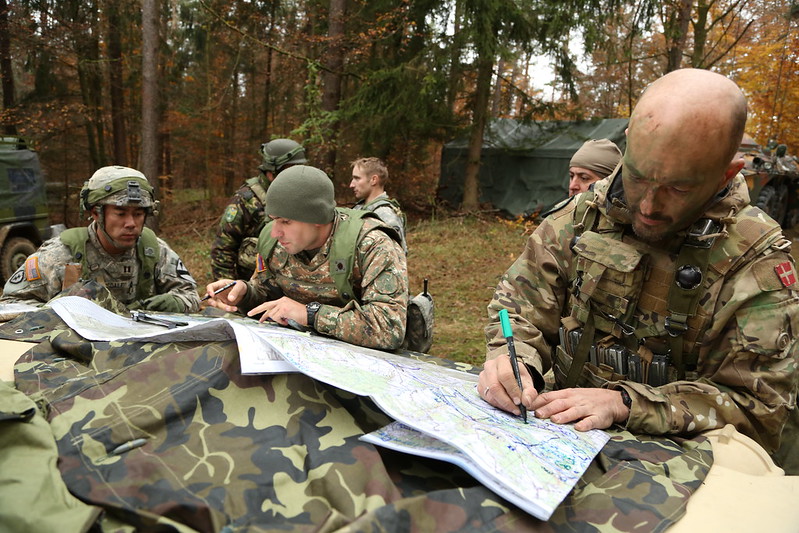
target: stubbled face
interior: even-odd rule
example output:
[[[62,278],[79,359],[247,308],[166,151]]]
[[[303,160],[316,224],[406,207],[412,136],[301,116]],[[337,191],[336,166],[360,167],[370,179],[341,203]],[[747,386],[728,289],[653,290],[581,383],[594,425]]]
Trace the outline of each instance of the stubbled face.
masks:
[[[117,254],[134,247],[142,232],[146,216],[146,210],[140,207],[132,206],[119,206],[105,205],[100,207],[104,210],[104,225],[105,233],[113,240],[113,244],[102,231],[98,232],[99,239],[104,248],[108,253]],[[92,217],[96,222],[99,218],[97,212],[92,212]]]
[[[569,168],[569,197],[573,196],[579,193],[587,191],[591,184],[601,179],[602,178],[593,171],[580,167],[573,166]]]
[[[352,178],[349,186],[353,191],[356,198],[360,200],[368,198],[374,187],[376,178],[367,174],[360,166],[356,165],[352,170]]]
[[[623,162],[622,173],[626,202],[632,214],[632,226],[635,233],[640,239],[649,242],[656,242],[670,237],[688,227],[701,217],[707,206],[723,184],[724,173],[708,173],[701,170],[691,170],[689,165],[665,163],[661,167],[657,157],[636,157],[636,153],[629,146]],[[673,161],[675,157],[668,156]]]
[[[276,239],[288,252],[293,255],[305,250],[318,248],[323,244],[325,239],[322,236],[322,226],[320,225],[283,218],[273,218],[273,223],[271,231],[271,236]]]

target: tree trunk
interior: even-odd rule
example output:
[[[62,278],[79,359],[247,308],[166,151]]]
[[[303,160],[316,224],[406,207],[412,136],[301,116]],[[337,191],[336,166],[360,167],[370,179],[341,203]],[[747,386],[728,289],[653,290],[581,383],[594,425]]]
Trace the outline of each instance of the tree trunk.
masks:
[[[159,13],[157,0],[142,0],[142,112],[141,151],[139,168],[147,177],[157,197],[159,195],[158,162],[160,152],[158,148],[158,111],[159,107],[158,86]],[[148,217],[148,224],[154,231],[158,231],[158,221],[156,217]]]
[[[342,71],[344,60],[344,50],[342,40],[344,36],[344,23],[346,0],[330,0],[328,24],[328,45],[323,62],[324,69],[321,74],[322,85],[323,89],[321,107],[324,112],[333,112],[337,110],[341,99]],[[334,176],[336,157],[336,149],[335,145],[338,131],[338,124],[331,125],[332,137],[323,153],[321,160],[324,169],[329,175]]]
[[[125,116],[123,74],[122,54],[120,32],[120,20],[118,3],[113,0],[106,3],[108,22],[108,43],[110,90],[112,129],[114,152],[113,163],[128,167],[127,140],[127,135],[124,117]]]
[[[474,101],[472,129],[470,135],[464,181],[464,191],[461,209],[465,211],[473,211],[478,208],[479,194],[479,182],[478,175],[480,166],[484,132],[487,119],[493,67],[493,57],[481,57],[478,61],[477,83]]]
[[[0,0],[0,77],[2,77],[3,105],[3,110],[11,110],[16,106],[15,93],[15,84],[13,72],[10,48],[10,40],[8,26],[8,6],[6,0]],[[5,122],[3,125],[3,132],[8,135],[17,136],[17,130],[15,122]]]
[[[680,68],[688,31],[693,0],[680,0],[676,5],[676,12],[672,14],[665,28],[668,49],[667,50],[667,60],[666,73],[674,71]]]
[[[266,63],[264,67],[265,73],[264,102],[264,107],[263,122],[261,126],[261,133],[262,142],[268,142],[270,132],[273,128],[274,124],[274,114],[272,110],[272,106],[271,93],[273,89],[272,79],[273,69],[273,50],[270,46],[266,51]],[[267,33],[267,42],[272,43],[274,36],[274,32],[276,13],[276,9],[278,4],[278,0],[272,0],[269,12],[269,25]]]
[[[460,34],[461,28],[460,26],[463,15],[463,0],[455,0],[454,27],[450,53],[449,76],[449,84],[447,94],[447,107],[455,114],[455,103],[457,96],[459,82],[462,78],[461,59],[461,38]]]

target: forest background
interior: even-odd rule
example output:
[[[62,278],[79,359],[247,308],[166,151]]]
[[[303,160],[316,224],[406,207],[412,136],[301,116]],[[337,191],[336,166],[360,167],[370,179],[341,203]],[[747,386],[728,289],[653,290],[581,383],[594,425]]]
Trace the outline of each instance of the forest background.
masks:
[[[519,252],[530,223],[474,218],[473,214],[490,212],[491,206],[480,206],[477,174],[483,133],[490,118],[507,117],[522,120],[626,118],[646,85],[669,71],[686,67],[710,69],[734,79],[748,96],[750,116],[746,131],[761,145],[773,140],[786,144],[790,153],[799,154],[799,35],[796,0],[49,0],[0,0],[0,71],[3,99],[0,121],[4,135],[22,135],[37,149],[50,185],[52,221],[79,226],[77,191],[96,168],[111,164],[133,166],[153,177],[164,207],[159,226],[202,285],[209,280],[208,251],[215,226],[228,198],[246,178],[256,175],[261,144],[273,138],[288,137],[304,143],[310,161],[328,172],[335,183],[340,204],[352,203],[349,162],[359,156],[378,156],[387,161],[391,175],[390,194],[398,198],[411,218],[409,268],[416,289],[422,277],[434,276],[442,354],[475,353],[476,341],[464,340],[463,330],[479,331],[493,284]],[[436,198],[441,147],[454,138],[468,138],[470,150],[462,205],[446,207]]]

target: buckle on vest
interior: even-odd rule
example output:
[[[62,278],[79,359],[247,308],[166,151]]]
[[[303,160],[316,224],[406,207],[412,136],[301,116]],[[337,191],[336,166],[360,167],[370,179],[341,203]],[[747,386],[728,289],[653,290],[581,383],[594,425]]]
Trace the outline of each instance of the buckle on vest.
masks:
[[[668,334],[672,337],[677,337],[688,331],[687,323],[670,317],[666,317],[665,322],[665,327]]]
[[[700,248],[710,248],[715,241],[715,237],[711,238],[703,238],[719,232],[721,228],[720,223],[708,218],[697,220],[690,228],[687,233],[684,245]]]

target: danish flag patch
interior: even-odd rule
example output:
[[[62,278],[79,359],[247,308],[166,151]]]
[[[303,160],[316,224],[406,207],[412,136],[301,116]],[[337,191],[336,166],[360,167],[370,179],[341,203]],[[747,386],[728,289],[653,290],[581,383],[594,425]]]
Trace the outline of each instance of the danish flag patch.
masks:
[[[786,261],[779,264],[774,268],[782,284],[786,287],[788,287],[796,282],[797,278],[795,269],[793,264],[789,261]]]

